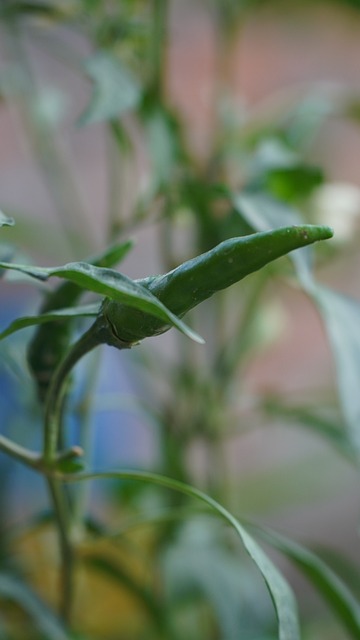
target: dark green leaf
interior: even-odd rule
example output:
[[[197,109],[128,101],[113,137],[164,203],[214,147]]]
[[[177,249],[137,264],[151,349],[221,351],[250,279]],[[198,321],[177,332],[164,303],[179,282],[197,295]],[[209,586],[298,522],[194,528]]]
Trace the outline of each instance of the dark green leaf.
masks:
[[[81,125],[115,119],[126,112],[133,109],[139,104],[141,97],[141,91],[140,86],[128,69],[126,69],[118,59],[110,53],[105,51],[99,51],[91,58],[86,63],[86,70],[94,84],[92,99],[88,107],[79,119]]]
[[[84,463],[74,459],[65,459],[57,463],[56,468],[59,472],[67,474],[68,473],[70,474],[77,473],[84,470]]]
[[[264,184],[267,190],[272,193],[275,197],[288,202],[296,202],[310,195],[314,189],[323,183],[323,175],[321,171],[314,167],[308,167],[304,165],[299,165],[294,167],[287,167],[275,168],[268,172],[264,180]]]
[[[3,8],[10,13],[28,16],[43,17],[49,19],[60,19],[68,16],[69,12],[74,8],[74,4],[73,4],[67,0],[62,0],[58,3],[40,2],[28,0],[15,0],[14,2],[10,2],[8,7]]]
[[[296,543],[272,531],[256,527],[255,530],[268,543],[279,550],[295,563],[329,604],[334,615],[338,617],[352,637],[356,640],[360,639],[360,606],[348,588],[336,574],[319,558],[315,554]]]
[[[79,262],[69,264],[62,267],[49,268],[35,267],[5,263],[0,263],[0,267],[12,269],[31,276],[41,281],[46,281],[49,277],[56,276],[75,283],[82,288],[119,301],[130,307],[138,309],[156,317],[177,328],[186,335],[197,342],[203,343],[202,339],[170,311],[153,295],[147,289],[136,282],[113,270],[94,266],[87,263]]]
[[[84,317],[96,317],[100,310],[101,305],[99,304],[93,304],[76,307],[55,310],[51,312],[35,316],[22,317],[17,319],[10,324],[7,329],[0,333],[0,341],[13,333],[30,326],[56,321],[67,320],[71,318]]]
[[[134,246],[134,241],[131,239],[120,243],[116,243],[107,248],[101,253],[95,256],[86,259],[86,261],[96,266],[101,267],[109,268],[120,263],[127,255]]]
[[[38,598],[23,581],[11,575],[2,573],[0,576],[0,596],[2,599],[11,600],[20,606],[33,620],[36,626],[43,635],[49,640],[70,640],[70,638],[60,622],[51,610],[42,602]]]

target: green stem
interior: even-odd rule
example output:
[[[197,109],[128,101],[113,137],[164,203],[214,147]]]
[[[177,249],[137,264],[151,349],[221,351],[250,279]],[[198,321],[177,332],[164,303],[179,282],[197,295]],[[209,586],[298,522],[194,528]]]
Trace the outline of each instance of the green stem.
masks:
[[[71,371],[80,360],[84,356],[100,344],[96,322],[70,349],[65,357],[60,363],[54,374],[48,393],[46,401],[45,412],[44,445],[43,457],[45,462],[50,464],[55,460],[60,431],[63,405],[66,393],[67,381],[69,375]]]
[[[165,55],[164,56],[167,37],[167,0],[153,0],[153,26],[152,49],[153,76],[152,89],[154,99],[161,103],[163,96],[163,75]]]
[[[83,356],[100,344],[100,333],[101,329],[96,321],[90,328],[70,349],[55,371],[47,396],[45,410],[44,442],[43,461],[46,467],[52,466],[59,458],[57,452],[63,409],[64,400],[66,395],[68,375]],[[48,475],[47,482],[54,510],[57,526],[59,539],[61,562],[61,590],[60,613],[64,621],[69,624],[71,617],[71,608],[73,597],[74,551],[71,536],[71,517],[69,500],[64,486],[57,480]]]
[[[47,480],[48,487],[52,502],[58,531],[61,559],[60,614],[63,620],[66,624],[70,624],[73,595],[74,557],[74,551],[69,532],[69,510],[63,484],[48,475]]]
[[[37,468],[39,464],[40,460],[40,456],[36,453],[29,450],[17,444],[5,436],[0,435],[0,451],[4,452],[13,458],[32,468]]]
[[[82,398],[77,407],[76,412],[79,424],[79,443],[84,455],[83,459],[85,464],[90,460],[91,454],[91,443],[90,416],[94,394],[94,388],[97,380],[99,359],[96,356],[99,355],[94,353],[96,360],[92,362],[88,370],[85,382],[85,387]],[[89,484],[85,483],[78,487],[73,501],[71,526],[73,536],[77,539],[81,537],[83,530],[82,521],[83,515],[86,509],[86,503],[88,498],[89,488]]]

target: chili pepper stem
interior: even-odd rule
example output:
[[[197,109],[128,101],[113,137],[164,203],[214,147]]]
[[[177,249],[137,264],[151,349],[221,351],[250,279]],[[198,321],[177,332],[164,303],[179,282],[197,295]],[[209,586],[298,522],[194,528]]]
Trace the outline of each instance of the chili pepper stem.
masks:
[[[57,452],[63,408],[69,374],[79,361],[88,353],[104,342],[118,345],[104,319],[101,315],[90,328],[74,343],[57,368],[51,382],[46,400],[43,457],[40,462],[48,472],[47,477],[47,483],[53,506],[57,525],[61,559],[61,590],[60,613],[65,623],[70,624],[71,614],[71,606],[73,597],[74,561],[74,543],[70,509],[64,489],[60,482],[51,475],[52,468],[64,457],[72,457],[81,454],[81,448],[74,447],[67,452]]]
[[[43,455],[44,462],[50,465],[55,459],[61,423],[62,410],[66,391],[66,387],[69,374],[79,361],[88,353],[100,344],[99,337],[97,332],[95,323],[86,333],[82,335],[78,341],[74,343],[56,370],[50,385],[46,401],[45,410],[44,444]]]

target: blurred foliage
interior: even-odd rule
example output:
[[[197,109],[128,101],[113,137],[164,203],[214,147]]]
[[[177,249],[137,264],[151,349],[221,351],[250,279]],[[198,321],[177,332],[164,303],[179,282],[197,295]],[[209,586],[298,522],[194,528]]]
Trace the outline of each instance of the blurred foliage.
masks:
[[[37,1],[3,0],[0,7],[0,25],[4,58],[0,74],[1,107],[15,110],[35,166],[42,176],[50,201],[46,222],[34,214],[32,203],[24,211],[7,206],[0,218],[2,237],[1,260],[21,264],[18,286],[29,286],[29,274],[40,278],[26,318],[11,318],[4,303],[2,337],[16,333],[1,345],[2,422],[1,451],[14,455],[14,464],[2,453],[0,500],[3,521],[0,528],[0,637],[57,640],[175,640],[190,639],[298,640],[296,603],[289,585],[256,541],[265,542],[295,564],[327,604],[323,607],[298,594],[302,632],[307,640],[347,637],[360,638],[359,567],[335,550],[312,550],[247,520],[249,512],[261,520],[267,510],[276,514],[285,505],[293,509],[347,491],[346,478],[357,479],[360,450],[359,340],[360,302],[319,283],[318,266],[327,280],[358,252],[360,198],[356,186],[330,184],[325,169],[313,162],[320,134],[334,119],[359,122],[359,97],[345,89],[332,92],[321,86],[288,94],[274,110],[239,109],[222,71],[248,21],[262,8],[272,9],[274,20],[289,8],[288,3],[262,0],[212,0],[186,4],[189,22],[195,5],[210,16],[216,46],[215,83],[221,89],[215,98],[206,154],[196,149],[194,129],[169,93],[169,61],[173,37],[186,40],[186,34],[170,28],[174,5],[166,0],[87,0]],[[336,193],[344,208],[330,222],[339,225],[338,241],[297,251],[210,299],[191,312],[187,334],[205,336],[206,346],[195,345],[180,333],[166,339],[151,339],[122,356],[130,378],[137,385],[136,404],[142,423],[152,431],[156,452],[151,471],[137,470],[91,475],[91,454],[79,460],[79,446],[86,450],[97,403],[124,420],[124,396],[96,396],[98,363],[87,364],[66,390],[67,402],[55,471],[74,483],[63,485],[36,457],[28,458],[43,437],[44,409],[34,387],[40,384],[23,355],[35,334],[14,332],[49,319],[45,357],[52,357],[53,336],[65,335],[61,351],[87,327],[86,317],[99,313],[94,293],[103,294],[108,275],[93,271],[95,288],[88,285],[90,267],[77,262],[75,292],[55,303],[61,291],[45,283],[49,275],[73,275],[74,267],[32,268],[32,255],[59,263],[91,258],[101,245],[127,246],[128,235],[155,231],[157,268],[163,273],[230,238],[305,223],[326,224]],[[247,374],[260,358],[279,346],[281,334],[289,330],[285,291],[308,297],[320,313],[336,368],[338,393],[327,379],[315,386],[312,374],[306,392],[291,393],[276,382],[273,389],[247,390]],[[98,166],[107,175],[106,212],[100,219],[101,238],[93,239],[90,220],[92,212],[84,206],[78,176],[62,151],[61,137],[95,130],[105,149]],[[51,513],[40,508],[19,527],[11,526],[20,492],[10,491],[17,464],[30,461],[29,477],[21,478],[24,506],[35,470],[42,472],[50,489]],[[324,443],[325,453],[301,454],[272,470],[267,463],[295,434],[295,427],[306,430],[309,442]],[[242,437],[257,429],[267,433],[274,426],[270,450],[262,453],[260,467],[248,475],[243,469]],[[86,89],[86,104],[56,87],[43,71],[42,61],[55,59],[64,73]],[[130,295],[156,313],[156,302],[141,298],[140,282],[118,277],[119,294]],[[360,8],[356,0],[293,3],[309,13],[316,4]],[[105,482],[106,489],[90,501],[89,479]],[[1,270],[5,299],[15,272]],[[79,296],[90,290],[90,303],[77,307]],[[304,343],[311,368],[313,346],[307,337]],[[239,537],[262,576],[241,548]],[[68,101],[77,112],[65,112]],[[62,596],[62,616],[56,613]],[[85,467],[88,476],[75,473]]]

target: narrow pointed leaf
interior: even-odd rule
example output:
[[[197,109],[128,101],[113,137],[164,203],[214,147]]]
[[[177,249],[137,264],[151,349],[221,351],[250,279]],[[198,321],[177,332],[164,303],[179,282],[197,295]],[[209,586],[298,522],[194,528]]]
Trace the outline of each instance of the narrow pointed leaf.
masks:
[[[360,459],[360,396],[359,392],[360,370],[360,303],[356,300],[324,287],[318,286],[312,290],[312,295],[323,319],[332,350],[336,366],[336,372],[341,403],[349,438],[358,463]]]
[[[41,634],[49,640],[71,640],[63,626],[52,611],[26,586],[24,582],[11,575],[4,573],[0,575],[0,598],[10,600],[17,604],[31,617]]]
[[[247,530],[229,511],[209,496],[191,486],[164,476],[144,472],[122,471],[106,472],[81,473],[71,476],[59,476],[63,481],[68,482],[88,481],[94,479],[113,479],[139,481],[165,487],[201,501],[206,504],[220,517],[235,529],[243,543],[246,550],[262,574],[272,599],[278,620],[278,626],[279,640],[300,640],[300,635],[296,603],[291,589],[284,578]]]
[[[342,419],[331,419],[318,413],[314,407],[287,405],[283,404],[280,399],[273,397],[269,397],[264,399],[261,405],[266,414],[286,419],[287,424],[294,422],[312,431],[317,435],[325,439],[344,456],[353,463],[356,462],[357,457],[347,432],[343,427]]]
[[[12,322],[4,331],[0,333],[0,340],[1,340],[14,333],[22,329],[32,326],[57,321],[72,319],[79,317],[96,317],[100,311],[101,305],[99,304],[93,304],[56,310],[35,316],[21,317]]]
[[[351,636],[355,640],[360,639],[360,604],[345,584],[330,567],[314,553],[294,542],[272,531],[256,527],[255,530],[269,544],[278,549],[293,562],[294,562],[328,603],[332,611],[343,624]]]

